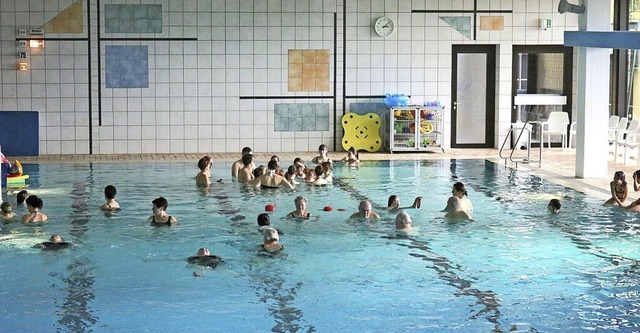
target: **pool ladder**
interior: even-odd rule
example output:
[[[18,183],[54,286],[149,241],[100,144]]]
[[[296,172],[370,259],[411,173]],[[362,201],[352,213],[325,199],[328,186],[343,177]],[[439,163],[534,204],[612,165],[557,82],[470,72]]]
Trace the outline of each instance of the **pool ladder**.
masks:
[[[538,121],[526,121],[522,126],[522,128],[516,128],[512,127],[509,131],[499,150],[499,157],[505,161],[505,168],[507,165],[507,161],[510,161],[515,164],[516,171],[519,163],[527,164],[532,162],[531,157],[531,129],[526,125],[533,124],[539,125],[542,129],[542,123]],[[518,150],[517,143],[519,143],[526,130],[528,137],[526,148],[526,157],[514,157],[514,153]],[[520,132],[515,142],[516,142],[508,157],[503,156],[503,153],[507,144],[514,135],[514,131],[520,131]],[[542,155],[542,145],[541,143],[537,163],[538,161],[538,167],[541,167]]]

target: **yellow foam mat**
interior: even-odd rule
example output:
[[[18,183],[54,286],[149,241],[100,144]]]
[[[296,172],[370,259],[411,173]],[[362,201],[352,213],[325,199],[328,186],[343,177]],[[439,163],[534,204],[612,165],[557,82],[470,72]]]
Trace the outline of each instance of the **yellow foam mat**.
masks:
[[[379,132],[382,122],[380,116],[375,113],[368,113],[364,115],[360,115],[353,113],[346,113],[342,118],[342,126],[344,130],[344,135],[342,141],[342,147],[346,150],[353,146],[356,150],[365,150],[371,152],[376,152],[382,147],[382,141]]]

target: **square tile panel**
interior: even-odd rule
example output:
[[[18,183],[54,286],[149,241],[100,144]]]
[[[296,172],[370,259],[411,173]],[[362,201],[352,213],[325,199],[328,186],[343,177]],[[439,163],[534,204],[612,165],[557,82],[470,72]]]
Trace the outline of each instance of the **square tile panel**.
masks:
[[[148,59],[148,46],[105,46],[105,54],[106,88],[149,88]]]
[[[325,103],[310,103],[306,104],[298,103],[293,104],[274,104],[274,131],[279,132],[294,132],[329,131],[329,104]]]
[[[105,15],[105,19],[104,28],[106,33],[162,33],[162,5],[122,4],[106,4],[104,9]]]

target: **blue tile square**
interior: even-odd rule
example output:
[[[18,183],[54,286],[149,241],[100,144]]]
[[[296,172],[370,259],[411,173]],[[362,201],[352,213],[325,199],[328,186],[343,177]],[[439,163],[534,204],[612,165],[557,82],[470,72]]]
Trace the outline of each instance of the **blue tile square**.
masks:
[[[329,111],[329,104],[325,103],[318,103],[320,104],[315,104],[315,116],[318,117],[324,117],[324,116],[328,117]]]
[[[162,5],[147,5],[147,18],[150,19],[158,19],[162,20]]]
[[[305,131],[315,131],[316,129],[316,119],[314,118],[303,118],[302,121],[302,130]]]
[[[288,118],[278,118],[274,119],[274,131],[276,131],[285,132],[289,130],[288,123]]]
[[[457,30],[462,31],[469,31],[471,28],[471,18],[469,17],[462,17],[458,18]]]
[[[149,85],[148,62],[148,46],[105,46],[106,82],[108,88],[147,88]]]
[[[302,131],[302,118],[296,117],[290,117],[289,120],[289,127],[288,131],[290,132],[297,131]]]
[[[132,5],[134,6],[133,11],[133,18],[136,19],[146,19],[148,16],[148,10],[147,12],[148,6],[146,5]]]
[[[106,4],[105,7],[105,19],[111,19],[118,18],[119,16],[119,6],[117,5]]]
[[[134,22],[133,32],[144,33],[149,32],[148,29],[148,20],[146,19],[135,19]]]
[[[288,118],[289,116],[289,111],[288,104],[274,104],[274,117],[275,119]]]
[[[316,119],[316,131],[328,131],[329,129],[329,118],[327,114],[327,117],[317,118]]]
[[[302,118],[305,119],[315,118],[315,107],[311,104],[299,104],[299,113]]]
[[[120,88],[121,86],[120,82],[120,77],[119,73],[113,73],[107,72],[106,75],[106,87],[109,88]]]
[[[147,32],[152,33],[162,33],[162,19],[149,19],[147,20],[148,24],[148,27]]]
[[[105,19],[105,32],[108,33],[116,33],[120,32],[120,28],[119,21],[118,19]]]
[[[132,5],[119,5],[119,18],[122,19],[133,19],[133,12],[134,6]]]
[[[134,20],[132,19],[121,19],[119,23],[120,23],[119,30],[120,33],[130,33],[134,32],[133,28]]]

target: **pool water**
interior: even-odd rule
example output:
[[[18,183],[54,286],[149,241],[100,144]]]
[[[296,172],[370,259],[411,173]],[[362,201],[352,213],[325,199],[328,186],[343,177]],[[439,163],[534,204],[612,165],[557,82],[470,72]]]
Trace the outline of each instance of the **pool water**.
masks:
[[[637,214],[603,206],[601,201],[521,172],[480,160],[363,162],[358,170],[336,165],[334,185],[314,188],[302,184],[295,190],[249,190],[228,178],[230,164],[214,164],[214,177],[227,179],[206,192],[195,187],[196,163],[25,165],[30,191],[43,198],[49,221],[35,226],[18,223],[0,224],[0,294],[5,303],[0,309],[0,326],[3,332],[124,332],[267,332],[640,332],[640,262],[640,220]],[[255,220],[267,204],[274,204],[277,210],[271,214],[271,223],[283,232],[284,253],[274,257],[262,255],[256,250],[262,239]],[[474,207],[474,222],[451,222],[444,219],[442,211],[455,181],[465,182]],[[412,204],[414,196],[423,196],[421,209],[408,209],[417,230],[408,237],[394,237],[394,214],[384,211],[389,194],[399,194],[403,207]],[[161,195],[169,200],[168,213],[178,218],[179,224],[171,227],[152,227],[145,221],[151,214],[151,201]],[[203,246],[226,260],[214,270],[187,265],[186,259]],[[372,201],[381,218],[370,223],[347,220],[364,198]],[[107,215],[97,208],[104,202],[103,189],[108,184],[116,185],[122,211]],[[76,246],[58,251],[43,251],[30,247],[56,232]],[[283,218],[294,209],[294,197],[304,194],[309,200],[310,221]],[[551,215],[545,209],[552,196],[563,196],[561,214]],[[15,190],[2,198],[15,203]],[[19,217],[27,211],[24,207],[16,208]],[[323,212],[323,206],[333,206],[332,212]]]

